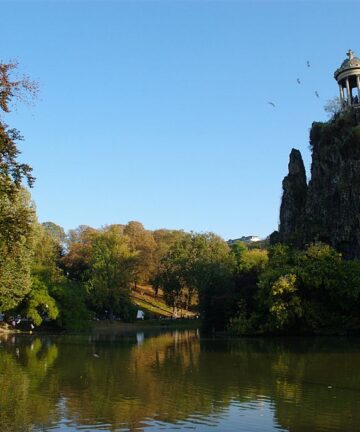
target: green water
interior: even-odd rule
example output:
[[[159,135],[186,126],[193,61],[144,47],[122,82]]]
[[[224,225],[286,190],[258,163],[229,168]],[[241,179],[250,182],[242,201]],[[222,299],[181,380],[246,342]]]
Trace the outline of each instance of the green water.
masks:
[[[156,334],[136,334],[125,336],[9,336],[0,340],[0,431],[115,431],[164,431],[181,430],[210,431],[356,431],[360,430],[360,339],[294,339],[290,340],[264,339],[227,341],[200,338],[198,332],[194,330]]]

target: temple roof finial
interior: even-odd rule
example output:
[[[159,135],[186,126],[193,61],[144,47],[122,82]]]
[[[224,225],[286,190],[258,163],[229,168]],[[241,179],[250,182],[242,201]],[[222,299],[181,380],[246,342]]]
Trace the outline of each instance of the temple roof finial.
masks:
[[[350,48],[346,54],[349,58],[349,60],[353,59],[354,55],[354,53]]]

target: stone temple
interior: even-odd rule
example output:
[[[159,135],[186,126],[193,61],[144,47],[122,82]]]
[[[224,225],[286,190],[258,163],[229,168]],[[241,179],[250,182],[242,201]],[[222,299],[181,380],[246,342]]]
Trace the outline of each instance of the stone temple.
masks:
[[[354,56],[352,49],[347,52],[348,59],[344,60],[340,67],[334,72],[334,77],[338,83],[339,87],[340,94],[340,98],[342,109],[348,109],[348,107],[360,107],[360,59]]]

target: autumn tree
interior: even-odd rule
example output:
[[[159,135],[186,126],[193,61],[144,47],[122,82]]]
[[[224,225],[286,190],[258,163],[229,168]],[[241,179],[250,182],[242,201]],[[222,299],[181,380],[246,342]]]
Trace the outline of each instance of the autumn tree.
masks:
[[[16,142],[23,139],[21,135],[16,129],[9,128],[3,121],[1,115],[0,120],[0,191],[1,195],[5,194],[9,197],[20,188],[23,177],[27,180],[29,186],[32,186],[34,179],[31,174],[32,169],[28,164],[20,163],[17,159],[20,153]],[[26,76],[18,77],[14,76],[18,66],[17,62],[10,62],[8,63],[0,63],[0,112],[6,113],[10,112],[10,106],[18,101],[26,101],[33,100],[36,96],[38,89],[37,84]]]
[[[90,276],[91,262],[91,255],[92,241],[97,234],[97,230],[91,227],[85,225],[81,225],[76,229],[69,231],[67,245],[67,253],[61,259],[60,266],[63,268],[64,272],[69,279],[81,283],[87,281]]]

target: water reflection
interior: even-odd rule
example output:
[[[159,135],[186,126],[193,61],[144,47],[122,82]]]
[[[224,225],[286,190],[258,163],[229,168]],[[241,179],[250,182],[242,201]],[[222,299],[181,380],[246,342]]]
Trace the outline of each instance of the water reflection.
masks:
[[[197,330],[150,335],[142,333],[125,336],[109,335],[37,337],[33,336],[13,336],[0,339],[0,430],[4,432],[38,430],[73,431],[77,430],[142,431],[194,429],[198,431],[218,430],[305,431],[356,431],[360,420],[360,345],[358,340],[349,339],[247,340],[230,341],[200,339]]]

